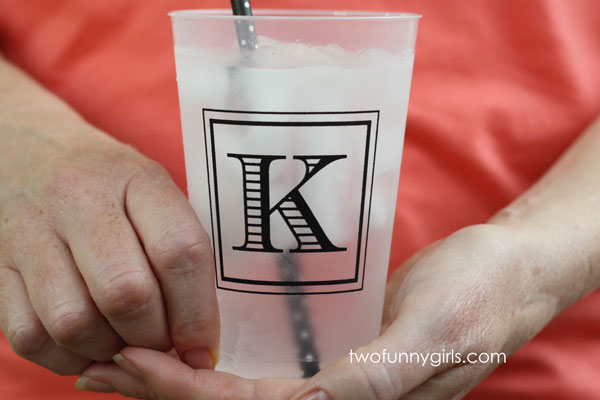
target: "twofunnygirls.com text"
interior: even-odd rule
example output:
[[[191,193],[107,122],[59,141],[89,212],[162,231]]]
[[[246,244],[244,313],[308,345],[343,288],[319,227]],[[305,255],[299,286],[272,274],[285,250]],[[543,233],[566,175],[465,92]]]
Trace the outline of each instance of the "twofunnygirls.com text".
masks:
[[[392,352],[387,349],[377,352],[365,352],[357,353],[352,350],[349,351],[350,362],[365,363],[405,363],[418,364],[422,366],[430,365],[434,368],[444,364],[474,364],[478,363],[487,364],[495,364],[506,363],[507,355],[501,351],[500,353],[494,352],[488,353],[484,352],[478,353],[472,352],[463,354],[454,350],[448,351],[444,349],[438,352]]]

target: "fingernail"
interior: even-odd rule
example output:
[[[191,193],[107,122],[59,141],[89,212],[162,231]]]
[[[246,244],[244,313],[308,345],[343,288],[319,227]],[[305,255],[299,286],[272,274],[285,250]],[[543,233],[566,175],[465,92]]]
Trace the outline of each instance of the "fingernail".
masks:
[[[137,368],[128,360],[123,356],[121,354],[117,354],[113,356],[113,361],[121,368],[130,374],[140,379],[144,379],[143,378],[141,374]]]
[[[79,377],[75,384],[75,388],[86,391],[96,392],[103,393],[109,393],[116,392],[115,388],[109,384],[102,382],[97,381],[86,377]]]
[[[216,348],[211,350],[211,356],[213,363],[213,368],[217,366],[220,358],[220,347],[218,347]]]
[[[195,349],[184,353],[183,356],[184,362],[194,369],[213,369],[215,364],[214,357],[212,353],[205,349]]]
[[[330,397],[324,392],[320,390],[314,392],[312,392],[299,399],[301,400],[330,400]]]

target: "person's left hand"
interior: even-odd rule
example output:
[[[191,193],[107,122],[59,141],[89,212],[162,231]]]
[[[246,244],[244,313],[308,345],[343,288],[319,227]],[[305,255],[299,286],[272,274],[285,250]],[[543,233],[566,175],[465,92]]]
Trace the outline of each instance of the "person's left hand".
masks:
[[[95,364],[85,371],[80,385],[93,390],[109,390],[113,388],[126,395],[138,398],[171,400],[192,399],[253,399],[260,400],[281,399],[326,400],[457,399],[463,396],[496,367],[497,363],[471,363],[466,361],[467,354],[500,353],[510,354],[534,336],[559,310],[561,302],[552,269],[538,250],[538,234],[491,224],[465,228],[418,253],[395,273],[388,285],[381,336],[368,345],[354,351],[358,353],[436,353],[453,351],[462,355],[459,359],[454,357],[446,362],[390,363],[359,362],[347,356],[332,364],[310,379],[270,379],[249,380],[225,373],[206,370],[194,370],[171,356],[157,351],[128,347],[115,357],[121,369],[113,364]]]

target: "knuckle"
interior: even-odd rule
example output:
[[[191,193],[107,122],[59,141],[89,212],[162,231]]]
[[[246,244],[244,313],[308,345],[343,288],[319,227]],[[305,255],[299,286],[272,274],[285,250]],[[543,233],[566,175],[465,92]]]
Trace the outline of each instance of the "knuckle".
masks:
[[[145,173],[151,176],[169,176],[169,175],[166,169],[159,163],[155,161],[150,159],[146,159],[145,161],[144,159],[143,165],[141,170]]]
[[[105,315],[115,318],[135,317],[143,313],[151,304],[156,292],[155,285],[138,271],[127,271],[110,279],[107,283],[103,291],[102,297],[99,303],[100,308]]]
[[[66,161],[61,162],[55,167],[48,171],[44,179],[42,195],[54,206],[59,208],[72,207],[82,203],[114,197],[115,191],[118,192],[126,178],[131,172],[136,170],[136,166],[124,159],[105,151],[99,151],[95,153],[86,152]]]
[[[13,350],[20,356],[26,358],[31,357],[38,353],[44,346],[47,342],[49,338],[42,325],[33,321],[21,323],[15,326],[7,332],[7,336]]]
[[[69,305],[65,305],[57,308],[52,313],[47,328],[50,335],[57,344],[61,346],[71,346],[83,343],[93,335],[96,324],[94,314],[85,310],[76,310],[68,309]]]
[[[185,228],[177,227],[179,228],[169,230],[161,236],[154,246],[155,257],[160,267],[170,271],[179,271],[186,272],[209,259],[212,252],[209,239],[205,232],[200,229],[195,227]]]
[[[140,160],[140,161],[134,165],[132,165],[132,169],[136,172],[130,176],[129,181],[129,185],[135,185],[139,182],[143,182],[160,180],[165,179],[170,179],[170,176],[166,169],[159,163],[153,160],[148,159]]]

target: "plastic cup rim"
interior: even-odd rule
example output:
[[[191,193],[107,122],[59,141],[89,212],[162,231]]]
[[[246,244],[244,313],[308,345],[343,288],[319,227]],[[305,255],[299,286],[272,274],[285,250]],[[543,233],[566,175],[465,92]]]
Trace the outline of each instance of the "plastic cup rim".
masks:
[[[248,20],[252,21],[265,20],[278,21],[282,20],[301,21],[339,21],[343,20],[356,21],[386,21],[409,20],[418,20],[423,16],[419,14],[398,12],[358,11],[328,10],[274,9],[253,9],[254,15],[248,16],[232,15],[230,9],[187,9],[183,10],[176,10],[168,12],[168,15],[173,18],[192,19],[240,20]]]

